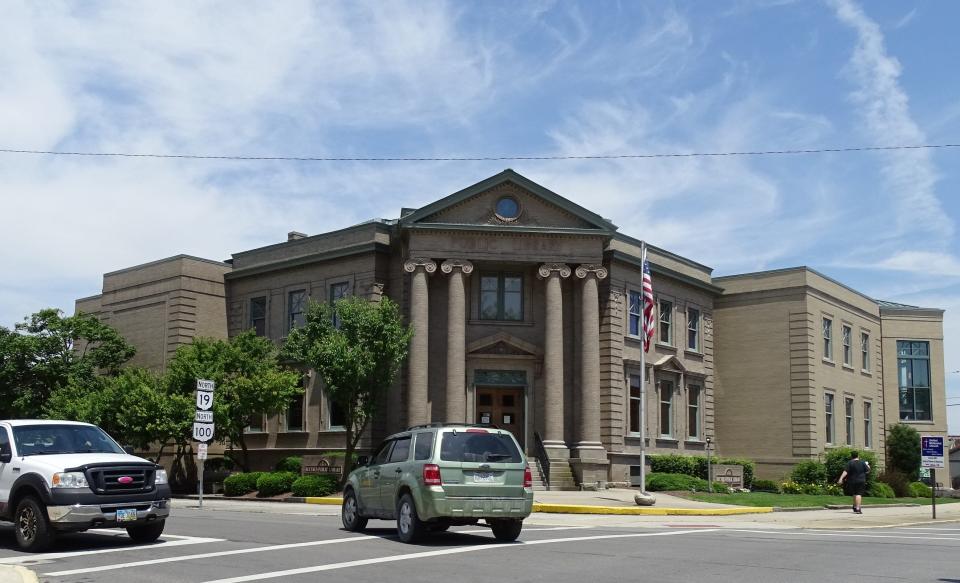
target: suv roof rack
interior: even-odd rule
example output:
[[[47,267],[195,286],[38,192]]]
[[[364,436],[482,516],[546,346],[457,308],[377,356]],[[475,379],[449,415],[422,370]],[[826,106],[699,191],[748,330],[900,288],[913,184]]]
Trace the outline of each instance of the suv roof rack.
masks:
[[[430,423],[417,425],[408,427],[405,431],[409,431],[419,429],[449,427],[471,427],[491,429],[501,429],[493,424],[478,424],[464,423],[442,422],[432,422]]]

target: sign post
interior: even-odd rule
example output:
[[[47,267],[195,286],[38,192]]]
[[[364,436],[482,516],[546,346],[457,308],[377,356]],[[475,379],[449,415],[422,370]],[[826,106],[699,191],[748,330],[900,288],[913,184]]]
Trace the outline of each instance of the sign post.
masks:
[[[202,509],[203,495],[203,483],[204,463],[207,458],[207,443],[213,439],[215,432],[212,409],[214,396],[215,383],[209,380],[197,379],[196,384],[196,406],[195,419],[193,427],[193,437],[195,441],[199,442],[197,446],[198,472],[198,486],[199,508]]]
[[[936,520],[936,468],[945,468],[944,457],[944,438],[941,436],[921,436],[921,468],[930,468],[931,478],[932,504],[932,518]]]

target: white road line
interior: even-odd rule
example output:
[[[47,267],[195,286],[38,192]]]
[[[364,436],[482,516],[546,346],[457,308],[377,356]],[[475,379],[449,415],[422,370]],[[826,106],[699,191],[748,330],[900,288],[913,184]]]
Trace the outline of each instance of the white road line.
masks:
[[[46,573],[42,575],[52,577],[73,575],[80,574],[159,564],[234,555],[264,552],[278,551],[287,549],[371,540],[379,539],[383,537],[371,536],[356,536],[352,537],[276,545],[224,551],[218,551],[198,554],[128,562],[117,564]]]
[[[199,554],[122,563],[118,564],[46,573],[43,575],[52,577],[72,575],[150,565],[162,563],[185,561],[217,557],[271,551],[279,551],[287,549],[369,540],[383,538],[376,536],[355,536],[343,538],[277,545],[205,553]],[[531,528],[523,531],[566,530],[574,530],[594,528],[590,526],[578,526],[576,527]],[[458,534],[468,534],[489,533],[491,529],[482,529],[466,531],[452,531]]]
[[[163,549],[174,547],[207,543],[221,542],[225,539],[187,537],[180,540],[171,541],[160,544],[135,545],[92,550],[55,553],[48,553],[0,559],[0,564],[8,565],[42,563],[51,560],[74,557],[148,549]]]
[[[960,531],[960,528],[943,528],[921,527],[892,527],[898,530],[902,530],[937,531],[941,531],[945,532],[952,531]]]
[[[349,561],[281,571],[270,572],[211,581],[206,583],[239,583],[333,570],[343,569],[353,567],[418,559],[438,556],[485,551],[499,551],[524,548],[529,546],[537,545],[576,542],[583,541],[662,536],[673,536],[709,532],[721,529],[698,529],[683,531],[670,531],[651,533],[639,533],[604,535],[523,541],[515,544],[492,544],[453,548],[397,555],[386,557]]]
[[[777,534],[787,536],[808,536],[866,538],[886,538],[906,540],[941,540],[946,541],[955,540],[960,541],[960,536],[949,536],[937,537],[933,536],[895,535],[865,534],[857,532],[809,532],[761,530],[744,529],[726,528],[725,532],[737,532],[757,534]]]
[[[574,530],[582,530],[595,528],[592,526],[563,526],[559,527],[539,528],[534,527],[532,528],[523,528],[522,532],[541,531],[551,531]],[[486,528],[480,529],[462,530],[454,531],[450,531],[451,533],[458,534],[475,534],[490,533],[492,529]]]
[[[84,532],[119,537],[124,537],[128,536],[127,531],[120,529],[90,529]],[[166,534],[161,535],[163,539],[193,539],[198,538],[189,536]]]

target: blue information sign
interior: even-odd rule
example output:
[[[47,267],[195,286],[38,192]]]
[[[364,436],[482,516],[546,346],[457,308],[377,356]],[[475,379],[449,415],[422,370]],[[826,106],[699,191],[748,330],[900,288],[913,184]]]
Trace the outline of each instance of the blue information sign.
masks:
[[[941,436],[921,436],[921,467],[926,468],[944,468],[944,438]]]

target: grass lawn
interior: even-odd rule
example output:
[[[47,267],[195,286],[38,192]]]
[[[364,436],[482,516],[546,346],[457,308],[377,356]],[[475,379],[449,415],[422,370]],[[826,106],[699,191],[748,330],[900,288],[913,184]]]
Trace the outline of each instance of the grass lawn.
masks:
[[[772,507],[822,507],[829,504],[850,505],[853,500],[848,496],[779,494],[758,492],[749,493],[716,494],[704,493],[673,493],[690,499],[699,501],[743,506]],[[930,498],[899,498],[891,499],[887,498],[865,497],[862,500],[863,505],[896,503],[901,504],[908,503],[926,505],[931,503]],[[937,504],[958,503],[960,499],[954,498],[937,498]]]

